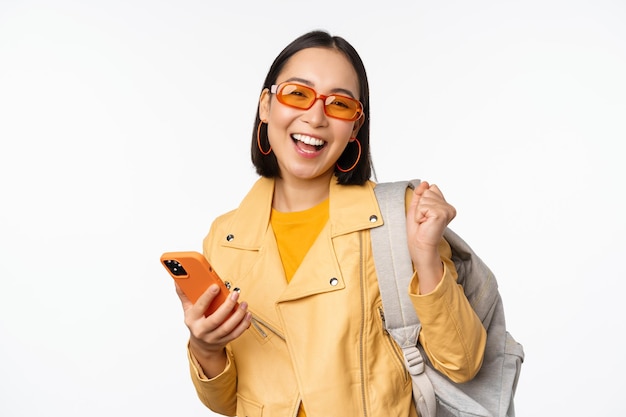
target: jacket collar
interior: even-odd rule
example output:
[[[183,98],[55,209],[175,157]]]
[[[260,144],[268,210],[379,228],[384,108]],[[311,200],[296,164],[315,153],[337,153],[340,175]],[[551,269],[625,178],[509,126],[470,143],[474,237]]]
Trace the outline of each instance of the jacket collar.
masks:
[[[371,180],[362,186],[352,185],[337,185],[337,178],[333,175],[329,187],[329,215],[331,237],[382,225],[382,216],[373,190],[375,185]],[[269,226],[274,190],[275,179],[261,177],[253,186],[236,211],[228,228],[229,234],[236,238],[228,240],[224,245],[242,249],[255,250],[259,249]]]

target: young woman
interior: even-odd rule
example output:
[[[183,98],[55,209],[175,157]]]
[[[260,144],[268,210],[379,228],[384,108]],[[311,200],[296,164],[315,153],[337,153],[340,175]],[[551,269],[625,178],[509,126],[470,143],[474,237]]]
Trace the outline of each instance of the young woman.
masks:
[[[252,160],[260,177],[237,209],[216,218],[204,242],[204,254],[224,280],[237,290],[215,313],[205,318],[203,314],[218,290],[214,285],[193,305],[178,289],[190,334],[188,353],[192,379],[201,401],[212,410],[223,415],[254,416],[415,416],[411,384],[400,352],[384,329],[384,315],[371,248],[370,229],[380,225],[380,212],[374,195],[369,150],[369,88],[365,69],[357,52],[344,39],[317,30],[297,38],[280,53],[269,70],[260,97],[252,141]],[[443,232],[456,213],[436,186],[424,182],[407,197],[409,249],[415,272],[408,290],[423,327],[419,338],[434,367],[456,382],[472,379],[482,364],[486,333],[456,281],[457,276]],[[230,315],[237,301],[240,307]]]

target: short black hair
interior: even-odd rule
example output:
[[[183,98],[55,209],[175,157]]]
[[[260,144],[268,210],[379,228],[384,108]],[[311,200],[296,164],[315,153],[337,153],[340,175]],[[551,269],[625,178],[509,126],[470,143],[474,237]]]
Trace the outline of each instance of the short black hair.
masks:
[[[353,66],[358,77],[359,85],[359,98],[363,106],[362,124],[356,136],[361,145],[361,155],[356,167],[348,172],[342,172],[335,167],[335,174],[338,179],[338,183],[346,185],[350,184],[361,185],[371,178],[372,170],[369,136],[370,115],[368,79],[364,65],[359,55],[353,46],[343,38],[338,36],[331,36],[328,32],[320,30],[314,30],[298,37],[282,50],[272,64],[262,86],[262,90],[275,84],[278,76],[290,58],[296,53],[304,49],[318,47],[333,49],[343,53]],[[264,150],[270,148],[265,122],[258,132],[258,127],[261,122],[259,114],[259,105],[257,111],[252,133],[251,150],[251,159],[257,173],[263,177],[274,178],[280,176],[280,171],[276,157],[273,152],[265,155],[260,151],[257,141],[259,140]],[[358,156],[358,146],[350,144],[339,158],[338,164],[343,167],[351,167]],[[257,140],[257,131],[259,136]]]

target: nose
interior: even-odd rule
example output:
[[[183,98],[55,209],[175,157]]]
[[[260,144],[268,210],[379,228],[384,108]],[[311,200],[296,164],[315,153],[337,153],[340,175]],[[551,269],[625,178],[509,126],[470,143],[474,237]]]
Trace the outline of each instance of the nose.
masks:
[[[325,97],[317,97],[312,107],[305,111],[304,116],[304,120],[314,126],[325,126],[328,121],[324,108],[325,104]]]

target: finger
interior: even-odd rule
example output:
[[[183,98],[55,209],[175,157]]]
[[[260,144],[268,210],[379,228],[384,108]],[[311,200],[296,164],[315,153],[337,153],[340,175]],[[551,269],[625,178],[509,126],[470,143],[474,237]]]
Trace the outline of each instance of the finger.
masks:
[[[420,200],[417,210],[421,213],[430,218],[441,218],[445,219],[447,225],[456,215],[456,209],[446,201],[438,187],[432,185],[429,190],[425,191],[424,194]]]
[[[445,199],[442,192],[441,191],[438,187],[438,186],[434,184],[430,186],[428,190],[429,191],[433,193],[445,201]]]
[[[212,284],[198,298],[192,305],[189,309],[189,313],[195,318],[199,318],[204,316],[204,313],[219,292],[219,288],[216,284]]]
[[[415,188],[414,193],[414,194],[422,196],[425,191],[429,189],[430,185],[427,181],[423,181]]]
[[[252,313],[246,311],[245,314],[242,319],[232,332],[231,335],[235,338],[239,337],[244,332],[250,327],[252,318]]]
[[[225,344],[240,336],[244,331],[250,327],[252,315],[248,310],[248,305],[244,300],[232,313],[227,311],[228,316],[224,319],[216,319],[221,314],[216,311],[208,317],[205,322],[205,328],[210,329],[213,343]]]
[[[415,193],[419,195],[419,199],[417,201],[417,205],[414,218],[417,223],[419,224],[427,220],[428,214],[429,212],[428,199],[432,194],[429,192],[430,188],[430,184],[424,180],[419,186]]]
[[[428,182],[423,181],[415,188],[413,194],[412,198],[407,214],[407,218],[412,218],[419,222],[422,216],[417,208],[420,204],[420,202],[425,191],[428,190],[429,186]]]
[[[221,332],[221,337],[229,337],[236,338],[246,329],[250,326],[252,315],[248,310],[248,306],[247,302],[243,301],[232,312],[228,311],[226,319],[216,331]]]

